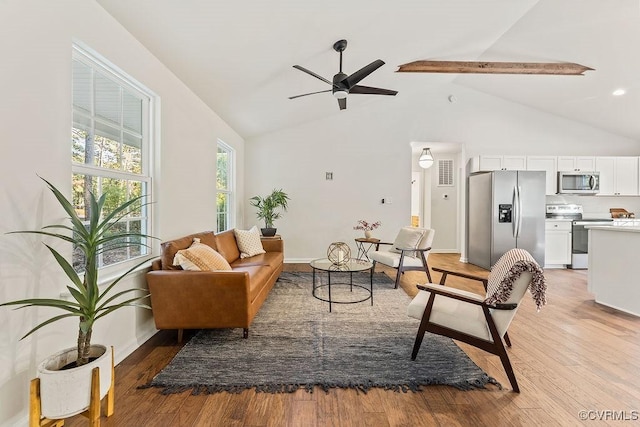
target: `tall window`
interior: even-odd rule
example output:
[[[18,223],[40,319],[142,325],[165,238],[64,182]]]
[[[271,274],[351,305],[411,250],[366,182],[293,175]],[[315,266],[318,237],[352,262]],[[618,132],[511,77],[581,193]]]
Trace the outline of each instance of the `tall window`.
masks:
[[[76,210],[81,218],[88,218],[90,206],[88,196],[91,191],[98,197],[106,193],[105,214],[109,213],[117,206],[134,197],[151,194],[150,140],[151,95],[129,77],[111,67],[78,47],[74,46],[72,68],[73,102],[72,110],[73,118],[71,135],[72,143],[72,199]],[[118,222],[122,230],[150,234],[150,208],[142,203]],[[149,251],[144,245],[106,251],[100,255],[99,268],[146,255]],[[73,250],[73,267],[78,271],[82,271],[83,261],[81,251]]]
[[[233,149],[221,141],[218,141],[216,165],[216,186],[217,192],[216,196],[217,214],[217,232],[219,232],[233,228],[235,221],[233,214],[233,198],[234,194],[233,189],[234,175],[234,153]]]

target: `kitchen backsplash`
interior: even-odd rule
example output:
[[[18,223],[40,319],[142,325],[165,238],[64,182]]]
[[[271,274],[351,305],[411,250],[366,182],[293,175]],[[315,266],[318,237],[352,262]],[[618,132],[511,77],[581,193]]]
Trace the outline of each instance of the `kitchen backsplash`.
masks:
[[[565,203],[571,203],[583,205],[583,211],[587,213],[609,213],[609,208],[621,208],[625,209],[629,212],[635,213],[636,218],[640,217],[640,197],[605,196],[590,196],[568,195],[555,195],[551,196],[546,197],[546,204]]]

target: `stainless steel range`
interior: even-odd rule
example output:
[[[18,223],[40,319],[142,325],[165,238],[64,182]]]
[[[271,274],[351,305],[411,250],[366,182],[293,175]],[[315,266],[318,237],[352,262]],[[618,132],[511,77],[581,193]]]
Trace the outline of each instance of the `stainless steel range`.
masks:
[[[606,214],[584,214],[582,205],[574,204],[551,204],[546,206],[546,217],[552,219],[564,219],[571,220],[572,226],[572,263],[567,267],[574,269],[586,269],[588,265],[588,228],[591,226],[613,226],[613,219],[609,216],[607,219]]]

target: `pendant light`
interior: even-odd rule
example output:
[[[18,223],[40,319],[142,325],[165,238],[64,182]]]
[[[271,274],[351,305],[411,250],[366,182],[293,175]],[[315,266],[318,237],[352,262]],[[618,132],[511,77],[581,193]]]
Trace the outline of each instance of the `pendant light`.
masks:
[[[434,161],[434,159],[429,148],[424,148],[419,158],[419,159],[418,163],[420,167],[425,169],[429,168],[433,165]]]

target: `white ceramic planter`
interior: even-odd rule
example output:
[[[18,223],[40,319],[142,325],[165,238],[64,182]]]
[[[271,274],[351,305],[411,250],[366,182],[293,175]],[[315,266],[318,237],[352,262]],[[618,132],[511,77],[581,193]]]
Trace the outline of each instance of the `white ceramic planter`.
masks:
[[[91,381],[91,371],[96,366],[100,368],[100,399],[106,396],[111,384],[111,353],[104,345],[91,345],[90,352],[90,357],[99,357],[95,360],[80,367],[64,370],[58,369],[77,359],[77,348],[71,348],[63,350],[45,359],[38,367],[37,375],[40,379],[41,409],[42,416],[51,419],[62,419],[78,414],[88,409],[90,401]]]

